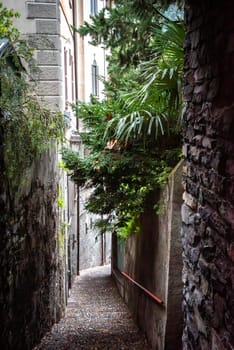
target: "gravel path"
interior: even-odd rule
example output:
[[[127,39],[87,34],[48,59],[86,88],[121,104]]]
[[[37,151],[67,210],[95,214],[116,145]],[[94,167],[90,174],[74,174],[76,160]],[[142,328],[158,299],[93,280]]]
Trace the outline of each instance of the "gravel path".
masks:
[[[83,271],[74,283],[71,295],[68,301],[65,318],[53,327],[52,331],[45,336],[39,346],[35,347],[34,350],[97,350],[101,349],[108,350],[149,350],[150,348],[147,344],[145,339],[134,323],[128,310],[121,298],[110,276],[110,266],[105,266]]]

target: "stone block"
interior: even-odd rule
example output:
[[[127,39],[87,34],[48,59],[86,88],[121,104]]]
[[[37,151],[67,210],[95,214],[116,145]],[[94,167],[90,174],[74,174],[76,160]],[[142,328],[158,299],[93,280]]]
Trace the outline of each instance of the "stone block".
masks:
[[[39,80],[44,80],[49,81],[47,80],[54,81],[62,81],[62,71],[61,67],[53,66],[42,66],[40,67],[39,68]]]
[[[36,60],[39,66],[44,66],[42,65],[49,66],[61,66],[61,56],[59,51],[55,50],[50,50],[52,51],[46,50],[40,50],[42,51],[37,51],[36,56]]]
[[[186,192],[184,192],[183,195],[183,199],[186,205],[190,207],[191,209],[195,210],[197,206],[197,200],[190,194]]]
[[[203,136],[202,142],[202,146],[205,148],[211,149],[214,148],[215,144],[216,144],[216,140],[209,138],[205,136],[204,138]]]
[[[41,19],[37,20],[36,21],[36,32],[40,34],[50,34],[48,35],[58,34],[59,32],[59,28],[57,20],[51,19],[45,20],[47,19]]]
[[[211,226],[217,230],[221,235],[226,236],[228,232],[228,226],[225,222],[215,210],[210,217]]]
[[[39,3],[41,4],[32,3],[28,3],[27,6],[27,18],[41,18],[52,19],[56,19],[57,13],[57,9],[56,4],[50,3],[52,4]]]
[[[190,262],[194,265],[197,264],[197,263],[199,259],[200,254],[200,250],[199,247],[195,247],[197,248],[191,248],[189,251],[189,258]]]
[[[188,178],[186,178],[186,191],[192,195],[196,198],[198,195],[199,187],[197,183]]]
[[[186,157],[187,157],[189,148],[189,145],[188,144],[184,144],[182,148],[183,155]]]
[[[28,36],[28,41],[30,46],[38,50],[61,50],[61,43],[58,35],[49,35],[37,34],[33,34]]]
[[[202,145],[202,141],[204,137],[203,135],[197,135],[195,136],[194,136],[192,140],[192,144],[196,144],[194,145],[201,147]]]
[[[203,152],[203,150],[195,146],[191,146],[193,147],[190,147],[190,156],[194,163],[195,162],[199,162],[200,159]]]
[[[38,95],[41,96],[61,96],[62,94],[62,83],[57,81],[44,81],[38,83],[36,89]]]
[[[232,262],[234,262],[234,243],[232,243],[228,245],[227,250],[228,255]]]
[[[55,3],[58,1],[56,0],[34,0],[34,2],[47,3]]]
[[[188,84],[184,86],[183,92],[184,100],[187,101],[191,101],[192,97],[193,89],[194,89],[193,85],[190,85]]]
[[[215,258],[216,252],[216,247],[213,245],[206,245],[202,247],[201,250],[202,257],[208,262],[210,262]]]
[[[195,214],[193,210],[185,204],[183,204],[181,210],[182,222],[183,222],[188,225],[191,224],[193,224],[194,220],[194,214]]]
[[[194,136],[195,136],[195,132],[193,128],[187,128],[187,129],[184,134],[185,139],[189,141],[193,140]],[[188,117],[189,119],[189,114]]]
[[[214,350],[225,350],[225,346],[224,348],[223,343],[222,338],[221,340],[219,336],[214,329],[212,329],[211,332],[211,343],[212,341],[211,347],[212,345],[211,349]]]
[[[211,154],[210,165],[212,168],[218,172],[222,165],[222,159],[223,161],[222,153],[218,151],[214,150]]]
[[[199,194],[199,202],[201,203],[205,203],[211,205],[211,207],[217,210],[219,207],[221,203],[219,198],[216,193],[216,192],[211,191],[203,187],[200,187]]]
[[[190,85],[193,85],[194,83],[194,75],[193,71],[190,71],[186,72],[186,73],[184,77],[184,81]]]
[[[218,93],[219,89],[219,81],[218,79],[214,79],[210,82],[209,87],[209,88],[207,96],[207,101],[209,101],[209,102],[213,100]]]
[[[192,49],[196,49],[199,43],[200,37],[200,31],[198,30],[194,31],[193,31],[190,36],[191,42],[191,47]]]
[[[191,55],[190,56],[190,68],[194,69],[198,68],[198,59],[196,51],[192,51]]]
[[[218,211],[222,217],[232,228],[234,231],[234,205],[228,201],[224,200],[222,200],[219,207],[218,206]]]
[[[202,68],[200,67],[196,69],[194,73],[194,81],[196,84],[200,84],[204,82],[205,78],[206,70],[203,66]]]

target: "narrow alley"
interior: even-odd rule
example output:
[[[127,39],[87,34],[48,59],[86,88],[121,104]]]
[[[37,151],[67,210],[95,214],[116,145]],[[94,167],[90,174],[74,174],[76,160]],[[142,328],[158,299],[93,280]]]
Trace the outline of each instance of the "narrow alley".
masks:
[[[234,0],[20,0],[0,0],[0,350],[234,350],[234,70]]]
[[[117,350],[146,350],[150,349],[143,335],[134,323],[126,306],[119,295],[110,275],[110,266],[98,267],[82,271],[80,276],[75,281],[71,295],[69,298],[65,317],[57,324],[55,324],[51,332],[46,334],[40,344],[33,350],[79,350],[83,349],[96,350],[100,349]]]

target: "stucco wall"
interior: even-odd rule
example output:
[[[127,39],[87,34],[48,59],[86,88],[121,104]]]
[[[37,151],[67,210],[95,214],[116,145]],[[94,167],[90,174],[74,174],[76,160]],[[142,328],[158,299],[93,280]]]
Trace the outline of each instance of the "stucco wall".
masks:
[[[156,215],[150,204],[153,202],[149,199],[148,207],[141,220],[141,233],[130,237],[123,245],[117,248],[116,238],[113,239],[113,275],[115,278],[121,294],[132,312],[137,322],[146,334],[152,349],[163,350],[180,350],[182,338],[182,281],[181,277],[182,273],[182,250],[180,234],[181,221],[180,218],[180,211],[182,196],[181,176],[182,164],[180,164],[172,173],[164,189],[159,193],[154,193],[154,199],[157,198],[160,204],[160,214]],[[163,306],[157,303],[137,287],[120,275],[119,270],[123,270],[144,287],[162,299],[164,303]]]
[[[85,210],[81,212],[80,219],[80,255],[79,262],[80,270],[82,270],[101,265],[110,263],[111,249],[111,235],[109,232],[105,232],[102,236],[97,228],[95,228],[95,221],[99,216],[87,213]]]

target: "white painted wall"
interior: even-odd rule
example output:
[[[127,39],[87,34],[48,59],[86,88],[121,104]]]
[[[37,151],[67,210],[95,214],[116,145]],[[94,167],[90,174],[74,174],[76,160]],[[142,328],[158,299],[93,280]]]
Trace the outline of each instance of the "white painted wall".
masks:
[[[91,66],[95,57],[97,64],[99,68],[99,75],[105,78],[106,74],[106,53],[104,49],[101,44],[99,47],[93,46],[89,44],[90,38],[85,36],[84,41],[84,54],[85,60],[84,64],[85,78],[85,101],[89,101],[92,90]],[[83,19],[87,22],[91,22],[90,16],[91,12],[90,1],[83,1],[84,5],[84,10]],[[99,98],[101,101],[104,97],[103,93],[103,83],[99,80]],[[99,0],[98,3],[98,10],[100,10],[105,6],[105,1]]]
[[[80,269],[84,269],[100,265],[103,263],[110,263],[111,247],[111,241],[110,234],[106,233],[103,239],[97,230],[94,226],[94,223],[98,216],[87,212],[85,208],[86,203],[91,191],[82,188],[80,191],[80,252],[81,250],[80,259]],[[106,78],[106,53],[104,49],[101,45],[98,47],[90,45],[90,37],[78,38],[78,66],[79,74],[78,72],[79,99],[83,101],[88,102],[92,93],[92,72],[91,67],[95,57],[99,70],[99,75]],[[79,20],[78,27],[85,22],[91,22],[91,16],[90,18],[91,11],[90,0],[88,1],[78,0],[79,6]],[[99,80],[99,99],[100,101],[104,99],[103,90],[103,83]],[[105,5],[105,1],[98,0],[98,10],[101,10]],[[80,155],[85,156],[84,148],[80,154]],[[82,130],[82,123],[80,123],[80,130]],[[103,258],[101,252],[105,253]]]

